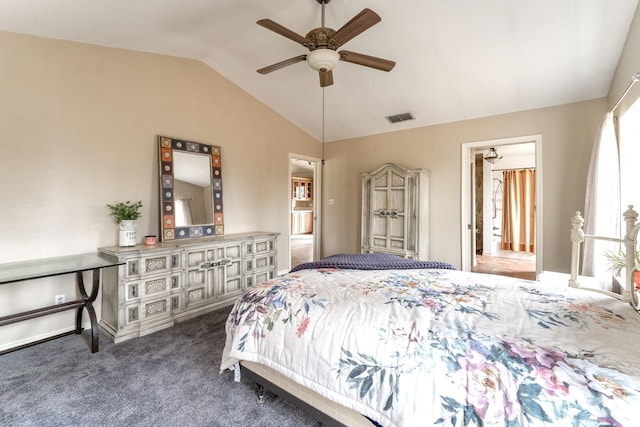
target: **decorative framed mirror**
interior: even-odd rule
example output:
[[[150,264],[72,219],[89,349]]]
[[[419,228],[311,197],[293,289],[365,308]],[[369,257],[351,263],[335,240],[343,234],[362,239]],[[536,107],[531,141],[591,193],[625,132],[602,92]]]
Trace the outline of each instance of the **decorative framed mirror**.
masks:
[[[193,239],[224,234],[221,159],[220,147],[158,135],[160,183],[160,217],[162,241],[171,241],[181,239]]]

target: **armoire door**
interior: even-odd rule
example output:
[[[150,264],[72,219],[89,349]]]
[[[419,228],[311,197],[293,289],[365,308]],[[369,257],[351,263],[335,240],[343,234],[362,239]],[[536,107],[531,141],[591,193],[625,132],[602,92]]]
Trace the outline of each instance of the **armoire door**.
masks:
[[[406,250],[406,223],[405,221],[406,177],[391,169],[388,169],[373,177],[373,184],[371,188],[372,193],[371,198],[373,211],[371,236],[373,249],[387,249]]]
[[[429,171],[422,169],[407,169],[391,163],[382,165],[373,171],[362,174],[362,202],[361,253],[388,253],[407,258],[420,259],[428,259],[428,199]]]

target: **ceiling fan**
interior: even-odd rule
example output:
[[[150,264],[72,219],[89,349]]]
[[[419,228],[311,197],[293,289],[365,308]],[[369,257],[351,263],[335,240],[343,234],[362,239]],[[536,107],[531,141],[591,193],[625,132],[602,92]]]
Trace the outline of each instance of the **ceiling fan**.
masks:
[[[316,0],[322,7],[321,27],[313,29],[304,37],[269,19],[260,19],[257,24],[288,38],[308,48],[310,52],[305,55],[300,55],[257,70],[261,74],[266,74],[296,63],[306,60],[313,69],[319,72],[320,86],[325,87],[333,84],[333,78],[332,71],[340,60],[389,72],[395,66],[395,62],[371,56],[345,50],[337,51],[337,49],[359,34],[381,21],[380,16],[368,8],[364,9],[343,26],[336,31],[331,28],[325,27],[325,14],[324,7],[332,0]]]

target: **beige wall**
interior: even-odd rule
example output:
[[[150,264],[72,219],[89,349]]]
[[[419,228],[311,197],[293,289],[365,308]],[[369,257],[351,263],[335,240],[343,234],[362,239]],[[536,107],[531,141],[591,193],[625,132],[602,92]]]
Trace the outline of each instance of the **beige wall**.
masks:
[[[430,258],[461,265],[460,207],[461,191],[461,143],[537,134],[542,134],[543,209],[543,265],[546,270],[569,272],[570,265],[569,220],[576,210],[583,210],[587,170],[594,138],[601,119],[607,108],[606,98],[597,100],[460,122],[377,135],[327,144],[326,153],[323,234],[324,254],[359,251],[361,190],[360,172],[369,171],[386,162],[393,162],[409,168],[425,168],[431,171],[430,184]],[[334,205],[329,206],[327,200],[334,199]]]
[[[158,234],[158,178],[156,135],[161,134],[222,146],[225,228],[226,233],[250,231],[274,231],[282,233],[279,242],[279,266],[287,267],[290,198],[289,152],[319,158],[322,149],[316,140],[200,62],[176,58],[5,33],[0,33],[0,162],[0,263],[29,259],[97,251],[99,247],[117,245],[117,230],[104,204],[128,200],[143,200],[143,216],[137,223],[139,242],[145,234]],[[76,294],[72,276],[63,278],[0,286],[0,315],[53,303],[53,294],[65,293],[68,299]],[[0,346],[27,337],[35,337],[73,325],[73,313],[69,312],[0,328]]]

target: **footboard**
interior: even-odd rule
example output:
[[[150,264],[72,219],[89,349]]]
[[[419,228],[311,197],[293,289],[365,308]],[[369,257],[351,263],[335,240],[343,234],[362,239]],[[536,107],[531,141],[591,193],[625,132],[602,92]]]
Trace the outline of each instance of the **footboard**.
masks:
[[[625,249],[625,266],[624,291],[620,294],[598,289],[588,288],[583,288],[590,290],[606,294],[619,299],[629,302],[636,310],[640,310],[640,305],[638,299],[638,294],[635,289],[634,276],[633,272],[637,270],[635,260],[637,248],[637,239],[640,226],[637,222],[638,218],[638,213],[633,209],[630,205],[623,215],[626,226],[626,233],[623,239],[614,237],[598,236],[585,234],[583,230],[584,220],[578,210],[571,220],[571,239],[572,243],[571,264],[571,273],[568,285],[575,288],[581,288],[580,284],[578,280],[578,273],[580,265],[580,252],[581,245],[586,239],[601,240],[616,242],[624,245]]]

